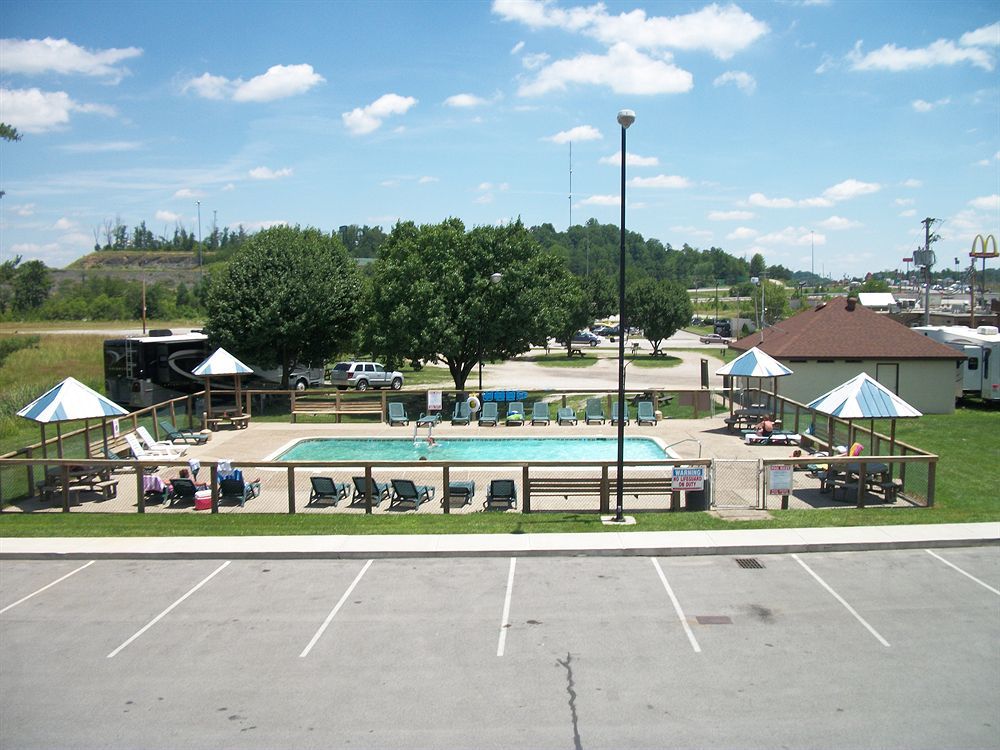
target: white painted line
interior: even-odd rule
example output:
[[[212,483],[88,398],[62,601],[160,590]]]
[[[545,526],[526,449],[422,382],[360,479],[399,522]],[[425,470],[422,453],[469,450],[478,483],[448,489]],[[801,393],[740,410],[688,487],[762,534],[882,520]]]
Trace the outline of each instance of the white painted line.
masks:
[[[1000,595],[1000,590],[997,589],[989,585],[945,559],[931,550],[927,549],[926,551],[931,555],[973,581],[979,584],[990,591],[995,594]]]
[[[87,567],[93,564],[96,561],[92,560],[41,588],[25,596],[0,610],[1,614],[23,602],[46,590]]]
[[[697,653],[701,652],[700,646],[686,618],[678,600],[668,582],[657,559],[655,558],[650,558],[673,605],[679,619],[684,628],[693,649]]]
[[[835,598],[885,647],[890,647],[890,645],[858,612],[831,587],[803,561],[796,554],[790,556],[797,561],[809,574]]]
[[[332,620],[351,594],[365,573],[373,563],[373,559],[369,559],[358,574],[327,617],[308,644],[299,655],[300,659],[306,657],[330,624]]]
[[[510,561],[506,592],[503,609],[497,652],[498,658],[504,655],[507,630],[510,628],[509,617],[510,607],[512,595],[512,587],[514,578],[516,562],[516,558],[512,557]]]
[[[215,570],[147,624],[112,652],[107,655],[107,658],[112,658],[134,641],[204,585],[216,575],[229,565],[231,561],[226,561]]]

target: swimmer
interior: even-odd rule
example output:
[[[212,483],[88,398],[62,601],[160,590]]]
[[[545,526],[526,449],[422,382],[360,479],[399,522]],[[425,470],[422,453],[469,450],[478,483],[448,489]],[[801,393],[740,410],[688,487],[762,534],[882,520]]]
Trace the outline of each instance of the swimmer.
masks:
[[[432,436],[428,436],[427,440],[426,441],[427,445],[429,448],[433,448],[438,446],[438,444],[434,439]]]

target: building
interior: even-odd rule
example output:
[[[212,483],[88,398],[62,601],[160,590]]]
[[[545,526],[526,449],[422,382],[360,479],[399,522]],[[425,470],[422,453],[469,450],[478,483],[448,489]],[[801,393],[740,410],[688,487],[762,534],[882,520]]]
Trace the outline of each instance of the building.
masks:
[[[793,374],[782,378],[778,388],[780,393],[802,403],[806,403],[864,371],[923,413],[953,413],[963,355],[855,302],[853,298],[838,297],[809,308],[792,317],[736,341],[731,347],[741,353],[755,345],[794,371]]]

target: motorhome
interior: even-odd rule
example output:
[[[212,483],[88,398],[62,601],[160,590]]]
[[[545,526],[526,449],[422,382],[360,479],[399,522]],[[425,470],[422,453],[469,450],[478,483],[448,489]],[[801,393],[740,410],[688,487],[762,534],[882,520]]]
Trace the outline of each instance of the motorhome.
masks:
[[[976,396],[991,402],[1000,402],[1000,330],[995,326],[980,326],[974,329],[966,326],[922,326],[912,329],[939,342],[947,345],[965,354],[967,358],[959,362],[956,379],[956,395]]]

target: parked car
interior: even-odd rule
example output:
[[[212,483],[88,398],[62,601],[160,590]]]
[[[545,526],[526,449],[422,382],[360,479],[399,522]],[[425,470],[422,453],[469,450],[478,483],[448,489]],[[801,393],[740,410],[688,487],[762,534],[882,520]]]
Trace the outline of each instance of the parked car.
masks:
[[[600,337],[589,331],[580,331],[573,336],[571,344],[580,346],[585,345],[596,347],[601,340]]]
[[[362,391],[371,388],[391,388],[395,390],[401,389],[404,381],[402,373],[395,371],[388,371],[379,363],[367,361],[349,361],[337,363],[330,372],[330,383],[340,389],[355,388]]]
[[[700,343],[711,344],[727,344],[731,343],[731,339],[714,333],[699,337]]]
[[[295,365],[289,375],[289,387],[301,392],[312,386],[323,386],[325,372],[323,367],[313,367],[309,365]],[[273,384],[281,384],[282,368],[263,369],[255,365],[250,365],[256,377]]]

